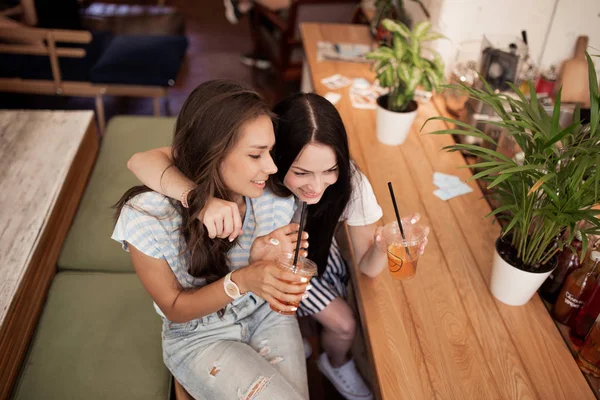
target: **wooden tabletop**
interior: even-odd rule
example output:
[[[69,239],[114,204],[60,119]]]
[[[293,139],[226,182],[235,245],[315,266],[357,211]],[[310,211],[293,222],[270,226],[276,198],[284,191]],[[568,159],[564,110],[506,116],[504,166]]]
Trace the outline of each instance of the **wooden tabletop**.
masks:
[[[422,223],[431,227],[428,246],[420,261],[417,275],[412,281],[393,281],[386,270],[374,280],[360,274],[355,263],[352,268],[361,321],[370,351],[370,360],[377,380],[379,397],[386,400],[415,399],[541,399],[595,399],[594,395],[537,294],[527,305],[516,307],[504,305],[493,298],[488,288],[495,243],[500,231],[498,225],[483,217],[491,211],[477,184],[472,181],[473,192],[444,202],[433,195],[433,172],[455,174],[465,181],[471,174],[469,170],[456,168],[466,164],[461,154],[441,151],[443,147],[454,143],[451,136],[426,135],[427,132],[446,128],[442,122],[430,122],[421,133],[419,129],[427,118],[438,114],[434,101],[419,105],[419,114],[405,144],[395,147],[379,144],[375,132],[375,111],[352,108],[346,88],[337,90],[343,97],[336,106],[342,116],[349,137],[351,153],[357,164],[369,179],[384,213],[385,224],[395,219],[386,184],[393,181],[400,210],[404,214],[417,211],[422,215]],[[366,26],[306,23],[301,28],[305,51],[315,91],[322,95],[330,91],[319,81],[337,72],[351,78],[362,77],[373,81],[374,75],[368,65],[316,60],[317,41],[372,43]]]
[[[98,150],[98,141],[92,111],[12,111],[0,110],[0,328],[0,399],[7,398],[32,335],[49,286],[56,269],[56,262],[64,239],[82,194]]]

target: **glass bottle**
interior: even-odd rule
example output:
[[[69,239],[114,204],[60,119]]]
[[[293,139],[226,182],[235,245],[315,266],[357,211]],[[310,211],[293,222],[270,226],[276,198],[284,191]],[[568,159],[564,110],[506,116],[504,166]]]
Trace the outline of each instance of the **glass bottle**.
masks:
[[[575,346],[580,346],[594,324],[594,322],[600,313],[600,284],[597,282],[592,293],[581,309],[573,320],[571,324],[570,337]]]
[[[563,286],[556,302],[552,310],[552,315],[555,320],[562,324],[568,325],[579,311],[595,285],[598,273],[598,267],[600,260],[600,252],[594,250],[587,261],[582,268],[574,271],[568,276]]]
[[[589,333],[585,339],[579,352],[577,362],[582,371],[595,377],[600,378],[600,317],[598,317]]]
[[[582,248],[582,240],[581,231],[577,231],[573,240],[571,246],[575,251],[568,247],[565,247],[562,252],[558,254],[557,266],[544,283],[540,289],[540,296],[551,304],[555,303],[566,278],[570,273],[582,267],[580,263],[580,259]]]

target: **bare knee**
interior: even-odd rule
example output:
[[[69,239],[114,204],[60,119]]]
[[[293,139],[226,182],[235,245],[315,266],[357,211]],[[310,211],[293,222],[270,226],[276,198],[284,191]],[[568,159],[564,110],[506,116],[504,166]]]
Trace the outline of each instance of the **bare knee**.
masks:
[[[331,331],[342,339],[345,340],[351,340],[354,338],[356,327],[356,321],[353,315],[349,314],[331,321],[332,322],[329,326],[325,326],[325,329]]]

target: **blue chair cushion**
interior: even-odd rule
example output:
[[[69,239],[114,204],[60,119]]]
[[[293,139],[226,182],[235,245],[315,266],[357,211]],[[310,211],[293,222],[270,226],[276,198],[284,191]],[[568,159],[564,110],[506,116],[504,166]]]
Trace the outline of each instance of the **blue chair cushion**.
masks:
[[[68,47],[83,48],[86,52],[86,56],[82,58],[59,57],[59,64],[62,80],[67,81],[90,81],[90,70],[98,60],[112,41],[113,37],[110,33],[102,31],[92,32],[92,40],[89,44],[59,43],[59,47]],[[49,56],[19,55],[15,62],[18,62],[18,72],[14,75],[25,79],[29,79],[52,80],[52,74]]]
[[[188,42],[184,36],[166,35],[120,35],[115,37],[90,72],[90,76],[93,83],[102,83],[161,86],[165,87],[173,85],[175,79],[182,63]]]

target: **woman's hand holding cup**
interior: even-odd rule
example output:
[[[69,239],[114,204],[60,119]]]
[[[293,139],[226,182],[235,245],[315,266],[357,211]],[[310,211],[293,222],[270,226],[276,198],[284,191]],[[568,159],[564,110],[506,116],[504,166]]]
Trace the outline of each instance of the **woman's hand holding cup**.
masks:
[[[388,246],[393,243],[389,243],[385,238],[384,231],[391,229],[392,225],[397,224],[395,220],[393,222],[389,223],[383,227],[377,227],[375,232],[374,239],[377,248],[383,252],[387,252]],[[422,216],[418,213],[414,213],[401,219],[403,227],[410,225],[416,225],[420,220]],[[428,236],[430,232],[430,227],[423,227],[424,234],[425,238],[419,246],[418,251],[419,256],[423,253],[428,243]]]
[[[275,261],[269,260],[262,260],[251,263],[248,267],[237,270],[233,278],[243,293],[250,291],[267,301],[273,310],[286,314],[294,314],[298,307],[293,304],[298,304],[303,298],[309,284],[309,278],[283,269],[278,266]]]

